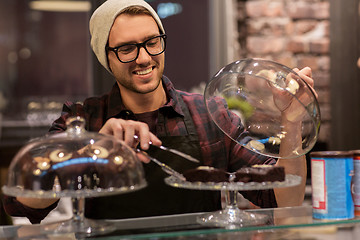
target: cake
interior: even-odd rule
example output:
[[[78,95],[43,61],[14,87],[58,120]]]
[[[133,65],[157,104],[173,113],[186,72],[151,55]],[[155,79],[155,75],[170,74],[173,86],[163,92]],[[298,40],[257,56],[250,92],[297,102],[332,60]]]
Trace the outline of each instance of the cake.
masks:
[[[236,171],[235,175],[234,182],[267,182],[284,181],[285,179],[285,174],[284,167],[271,165],[254,165],[250,167],[243,167]]]
[[[187,181],[192,182],[228,182],[229,180],[229,175],[226,171],[212,167],[206,166],[199,166],[199,167],[185,171],[183,174]]]
[[[33,155],[28,154],[22,159],[25,159],[24,164],[22,164],[23,169],[22,174],[22,178],[24,189],[35,191],[45,191],[52,190],[54,184],[55,174],[53,170],[52,172],[50,161],[48,158],[36,157],[31,156]]]
[[[84,152],[79,153],[73,152],[70,157],[65,157],[66,155],[60,159],[56,158],[50,154],[52,162],[53,162],[52,168],[55,172],[58,177],[60,185],[62,190],[71,190],[92,189],[96,188],[98,184],[98,180],[97,173],[95,166],[94,159],[88,156]]]

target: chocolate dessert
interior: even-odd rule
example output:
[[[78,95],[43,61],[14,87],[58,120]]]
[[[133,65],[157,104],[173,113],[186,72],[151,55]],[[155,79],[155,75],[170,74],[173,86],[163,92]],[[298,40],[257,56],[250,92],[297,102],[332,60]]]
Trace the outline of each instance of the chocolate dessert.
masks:
[[[224,170],[211,167],[207,166],[200,166],[200,167],[193,169],[188,170],[183,173],[183,174],[187,181],[192,182],[228,182],[229,180],[229,174],[225,171]]]
[[[284,181],[285,179],[285,174],[284,167],[271,165],[253,165],[255,166],[241,168],[235,173],[235,177],[234,182],[267,182]]]
[[[38,157],[34,157],[30,154],[26,154],[23,159],[27,159],[27,161],[22,165],[23,169],[22,179],[23,183],[25,189],[35,191],[43,191],[52,190],[54,184],[55,174],[53,170],[52,172],[50,160],[46,158]],[[37,166],[31,171],[28,170],[32,168],[33,163]]]
[[[98,184],[98,174],[95,168],[95,160],[83,152],[74,152],[69,159],[65,158],[60,160],[54,158],[50,158],[53,162],[52,168],[56,173],[59,179],[59,182],[62,190],[71,190],[92,189],[96,188]]]

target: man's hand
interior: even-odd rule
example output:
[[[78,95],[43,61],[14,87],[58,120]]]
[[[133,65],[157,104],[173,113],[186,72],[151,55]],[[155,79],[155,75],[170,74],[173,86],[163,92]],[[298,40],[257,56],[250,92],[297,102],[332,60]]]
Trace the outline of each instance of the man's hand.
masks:
[[[299,86],[294,75],[295,74],[289,74],[286,78],[286,82],[288,86],[286,88],[288,91],[275,87],[272,87],[274,98],[274,102],[277,107],[284,115],[288,121],[293,122],[301,121],[302,117],[305,113],[303,106],[309,104],[312,100],[311,96],[306,92],[304,91],[302,86]],[[298,68],[293,69],[309,86],[314,93],[317,99],[317,93],[313,90],[314,82],[312,76],[312,70],[308,67],[306,67],[301,70],[297,69]],[[296,95],[298,100],[295,100],[289,92],[293,91],[292,94]]]
[[[297,148],[302,149],[301,128],[301,120],[304,113],[305,115],[305,108],[298,102],[300,101],[306,105],[312,100],[308,94],[299,89],[296,95],[300,99],[298,101],[292,98],[285,109],[282,109],[277,105],[280,111],[282,110],[283,120],[283,131],[287,132],[286,136],[282,141],[280,147],[280,156],[289,156],[293,150]],[[286,188],[278,188],[274,189],[275,194],[278,206],[280,207],[297,206],[301,205],[304,199],[305,193],[306,180],[307,168],[305,154],[296,158],[285,159],[279,158],[276,165],[285,167],[286,174],[291,174],[299,176],[302,178],[301,183],[297,186]],[[301,70],[297,69],[298,68],[293,69],[309,86],[313,90],[314,83],[312,76],[310,67],[306,67]],[[317,98],[317,93],[314,91],[315,98]]]
[[[127,120],[111,118],[104,125],[100,130],[99,133],[107,135],[112,135],[116,138],[122,140],[129,146],[134,149],[140,142],[141,149],[145,150],[149,149],[149,143],[151,142],[155,145],[160,146],[162,143],[154,134],[150,132],[147,124],[139,121]],[[150,160],[144,155],[140,153],[137,153],[138,158],[142,161],[148,163]],[[136,135],[138,138],[133,137]]]
[[[300,70],[296,68],[292,69],[310,86],[310,87],[313,91],[315,95],[316,99],[318,96],[314,88],[314,80],[312,78],[312,71],[310,67],[306,67],[304,68]]]

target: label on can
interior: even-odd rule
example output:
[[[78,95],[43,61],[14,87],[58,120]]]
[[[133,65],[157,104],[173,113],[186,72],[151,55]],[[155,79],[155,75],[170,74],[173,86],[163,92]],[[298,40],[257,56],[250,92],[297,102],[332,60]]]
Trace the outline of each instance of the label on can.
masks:
[[[353,172],[353,159],[351,155],[345,156],[321,156],[318,154],[315,156],[311,156],[311,173],[312,191],[313,213],[313,218],[326,219],[348,219],[354,217],[354,205],[351,192],[351,180]]]
[[[311,163],[312,174],[311,178],[312,182],[312,196],[313,208],[315,209],[324,210],[326,211],[328,206],[327,205],[326,197],[327,197],[326,193],[325,178],[325,160],[321,159],[313,159]]]
[[[355,213],[356,216],[360,216],[360,155],[355,155],[353,159],[354,167],[353,185],[352,188],[353,197],[354,201]]]

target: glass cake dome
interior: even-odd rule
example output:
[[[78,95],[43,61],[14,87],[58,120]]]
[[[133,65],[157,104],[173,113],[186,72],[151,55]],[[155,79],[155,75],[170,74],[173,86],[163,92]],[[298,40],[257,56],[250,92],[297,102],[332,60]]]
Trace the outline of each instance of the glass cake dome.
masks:
[[[42,234],[50,233],[55,234],[73,233],[80,238],[107,233],[116,230],[115,226],[107,222],[85,218],[85,198],[125,193],[137,190],[147,186],[145,175],[142,164],[133,150],[122,141],[108,135],[103,135],[85,130],[85,120],[80,117],[70,117],[67,121],[67,130],[62,133],[51,134],[41,138],[33,140],[20,149],[11,162],[8,172],[7,184],[2,187],[3,192],[10,196],[29,198],[38,198],[40,202],[42,198],[53,198],[68,197],[72,198],[73,217],[68,220],[51,224],[40,224]]]
[[[251,150],[263,155],[279,158],[294,158],[305,154],[310,151],[317,141],[320,125],[320,111],[318,102],[313,90],[295,71],[281,64],[272,61],[260,59],[243,59],[229,64],[221,69],[207,84],[204,93],[205,102],[208,112],[215,123],[227,136],[237,143]],[[229,116],[223,111],[219,111],[219,107],[225,104],[230,111]],[[288,138],[285,151],[281,149],[281,142]],[[230,127],[229,120],[236,124],[235,128]],[[300,129],[296,132],[289,133],[295,129]],[[293,140],[289,138],[295,136]]]
[[[114,137],[91,132],[88,132],[84,129],[85,123],[84,119],[79,117],[72,117],[67,120],[67,129],[64,133],[51,134],[45,137],[33,140],[23,147],[15,156],[10,165],[7,183],[3,188],[4,193],[11,196],[17,196],[43,198],[72,197],[91,197],[125,192],[135,190],[146,186],[146,182],[142,165],[135,155],[134,151],[123,142],[114,138]]]

